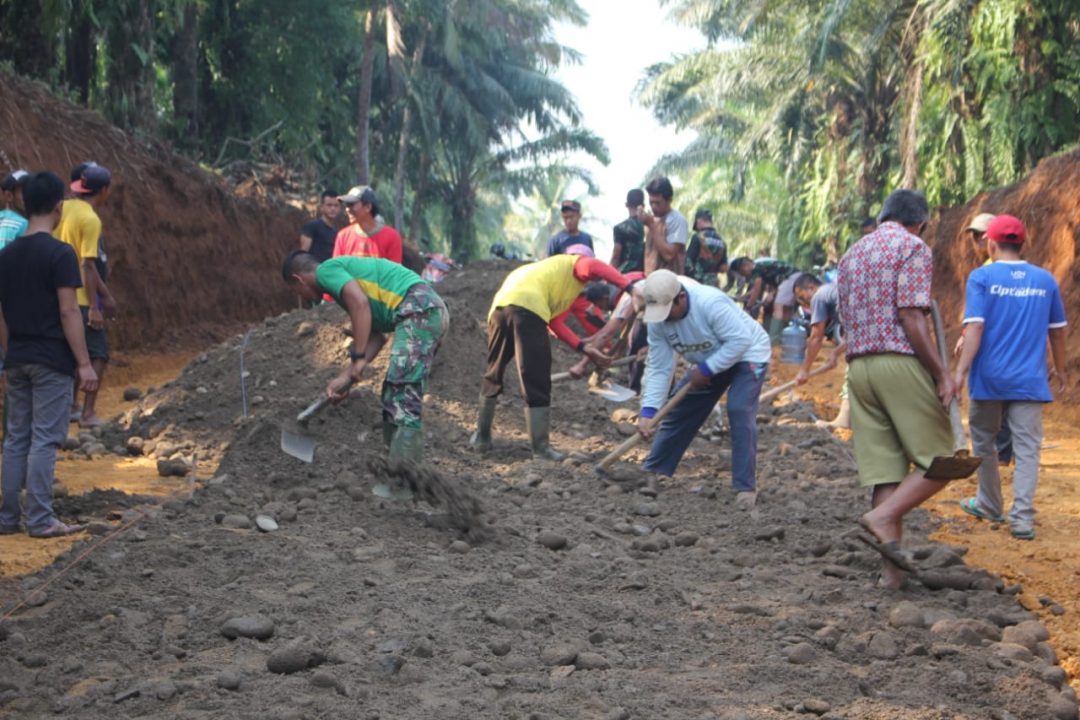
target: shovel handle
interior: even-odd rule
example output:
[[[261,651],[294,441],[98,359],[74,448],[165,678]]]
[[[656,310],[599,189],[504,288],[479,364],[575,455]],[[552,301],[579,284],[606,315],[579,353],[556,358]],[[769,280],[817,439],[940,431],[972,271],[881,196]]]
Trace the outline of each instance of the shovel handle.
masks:
[[[612,368],[628,365],[636,359],[635,357],[624,357],[613,362],[607,367]],[[551,375],[551,382],[557,382],[573,378],[572,375],[568,372],[562,372]]]
[[[596,467],[597,470],[604,470],[631,449],[640,443],[643,439],[640,433],[635,432],[598,463]],[[658,422],[680,403],[689,392],[692,387],[687,383],[662,406],[654,417],[654,423]]]
[[[953,438],[954,450],[968,450],[967,438],[964,431],[957,398],[954,397],[950,402],[948,411]],[[931,314],[938,348],[942,363],[947,373],[949,366],[949,357],[942,318],[939,307],[936,301],[931,302]]]
[[[327,395],[324,396],[307,407],[297,415],[297,422],[302,424],[308,421],[322,410],[331,402],[331,398]],[[351,381],[344,391],[349,392],[353,386]]]
[[[759,404],[769,402],[780,394],[796,385],[796,380],[791,380],[761,394],[759,398]],[[813,370],[808,373],[808,377],[813,377],[824,372],[829,368],[822,366]]]

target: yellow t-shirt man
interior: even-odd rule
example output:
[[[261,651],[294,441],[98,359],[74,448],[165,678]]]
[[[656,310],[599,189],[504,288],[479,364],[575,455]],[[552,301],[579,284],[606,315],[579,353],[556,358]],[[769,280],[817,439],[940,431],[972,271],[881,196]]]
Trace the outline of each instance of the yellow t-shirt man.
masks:
[[[102,224],[92,205],[84,200],[76,198],[63,201],[61,220],[54,233],[57,238],[71,246],[78,257],[81,265],[87,259],[97,260],[100,255],[100,243]],[[90,300],[87,294],[85,284],[77,290],[77,302],[82,307],[90,307]]]

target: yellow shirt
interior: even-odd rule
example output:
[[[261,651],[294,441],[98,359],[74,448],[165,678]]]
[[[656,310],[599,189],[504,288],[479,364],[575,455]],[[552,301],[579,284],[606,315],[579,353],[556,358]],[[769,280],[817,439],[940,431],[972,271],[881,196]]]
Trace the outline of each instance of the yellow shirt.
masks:
[[[574,265],[580,256],[563,254],[551,257],[519,267],[508,275],[494,298],[488,317],[499,307],[514,305],[527,309],[540,317],[547,323],[568,309],[584,288],[584,283],[574,277]]]
[[[80,269],[84,259],[98,259],[102,223],[91,205],[83,200],[75,198],[64,200],[61,220],[54,232],[55,237],[71,246],[80,260]],[[90,304],[85,285],[77,289],[77,301],[80,306],[88,307]]]

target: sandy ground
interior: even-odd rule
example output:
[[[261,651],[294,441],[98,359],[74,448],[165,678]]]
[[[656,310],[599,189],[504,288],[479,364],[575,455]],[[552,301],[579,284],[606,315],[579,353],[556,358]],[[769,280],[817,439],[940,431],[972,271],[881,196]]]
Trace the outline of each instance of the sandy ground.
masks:
[[[1027,604],[1045,594],[1064,614],[1022,608],[1004,562],[1002,579],[980,569],[975,557],[1007,558],[992,546],[1015,541],[965,519],[912,513],[907,544],[919,559],[921,574],[899,593],[875,588],[877,555],[845,536],[866,504],[846,445],[813,425],[814,405],[781,399],[760,413],[759,505],[749,513],[731,507],[729,447],[722,430],[696,438],[677,476],[654,498],[639,494],[641,448],[611,478],[597,478],[591,465],[622,439],[628,412],[570,384],[555,391],[553,443],[571,454],[561,465],[532,461],[525,442],[521,402],[512,373],[496,420],[496,450],[483,459],[467,449],[482,361],[485,306],[507,267],[492,263],[468,269],[439,288],[455,317],[432,381],[427,404],[427,455],[442,479],[483,504],[485,525],[466,534],[438,506],[378,502],[369,491],[382,474],[377,385],[364,384],[349,403],[329,409],[310,426],[320,445],[310,466],[280,453],[281,425],[314,398],[342,361],[344,317],[336,307],[281,315],[194,358],[178,377],[128,406],[99,440],[120,451],[134,437],[155,462],[197,464],[199,490],[160,503],[144,496],[98,490],[57,500],[62,516],[93,521],[95,534],[81,539],[38,573],[0,578],[0,712],[13,716],[244,718],[691,718],[737,720],[815,715],[836,720],[1077,718],[1075,696],[1058,661],[1075,609],[1065,594],[1068,559],[1058,548],[1057,589],[1037,583],[1052,545],[1055,514],[1042,514],[1039,539],[1016,549]],[[262,534],[251,526],[257,514],[274,518],[280,529]],[[827,399],[839,384],[825,377],[815,386]],[[967,530],[959,544],[939,534]],[[560,349],[556,366],[572,362]],[[774,369],[779,382],[791,368]]]

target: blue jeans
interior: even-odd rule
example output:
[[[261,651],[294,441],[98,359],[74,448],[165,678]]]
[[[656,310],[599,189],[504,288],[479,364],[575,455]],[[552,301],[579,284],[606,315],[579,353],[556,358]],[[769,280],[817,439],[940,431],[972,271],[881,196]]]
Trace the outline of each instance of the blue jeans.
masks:
[[[21,517],[20,493],[25,486],[27,498],[27,528],[31,533],[45,531],[53,522],[53,481],[57,453],[67,434],[73,389],[72,378],[43,365],[29,364],[6,369],[7,391],[6,397],[7,423],[2,464],[0,468],[0,490],[2,494],[0,505],[0,529],[12,531],[18,528]]]
[[[662,420],[649,454],[643,466],[645,470],[667,476],[672,476],[686,450],[724,392],[728,391],[727,405],[732,451],[732,484],[737,492],[756,490],[757,415],[759,395],[767,372],[767,364],[739,362],[727,370],[712,377],[710,385],[703,389],[692,391]],[[679,387],[688,380],[683,379]]]

